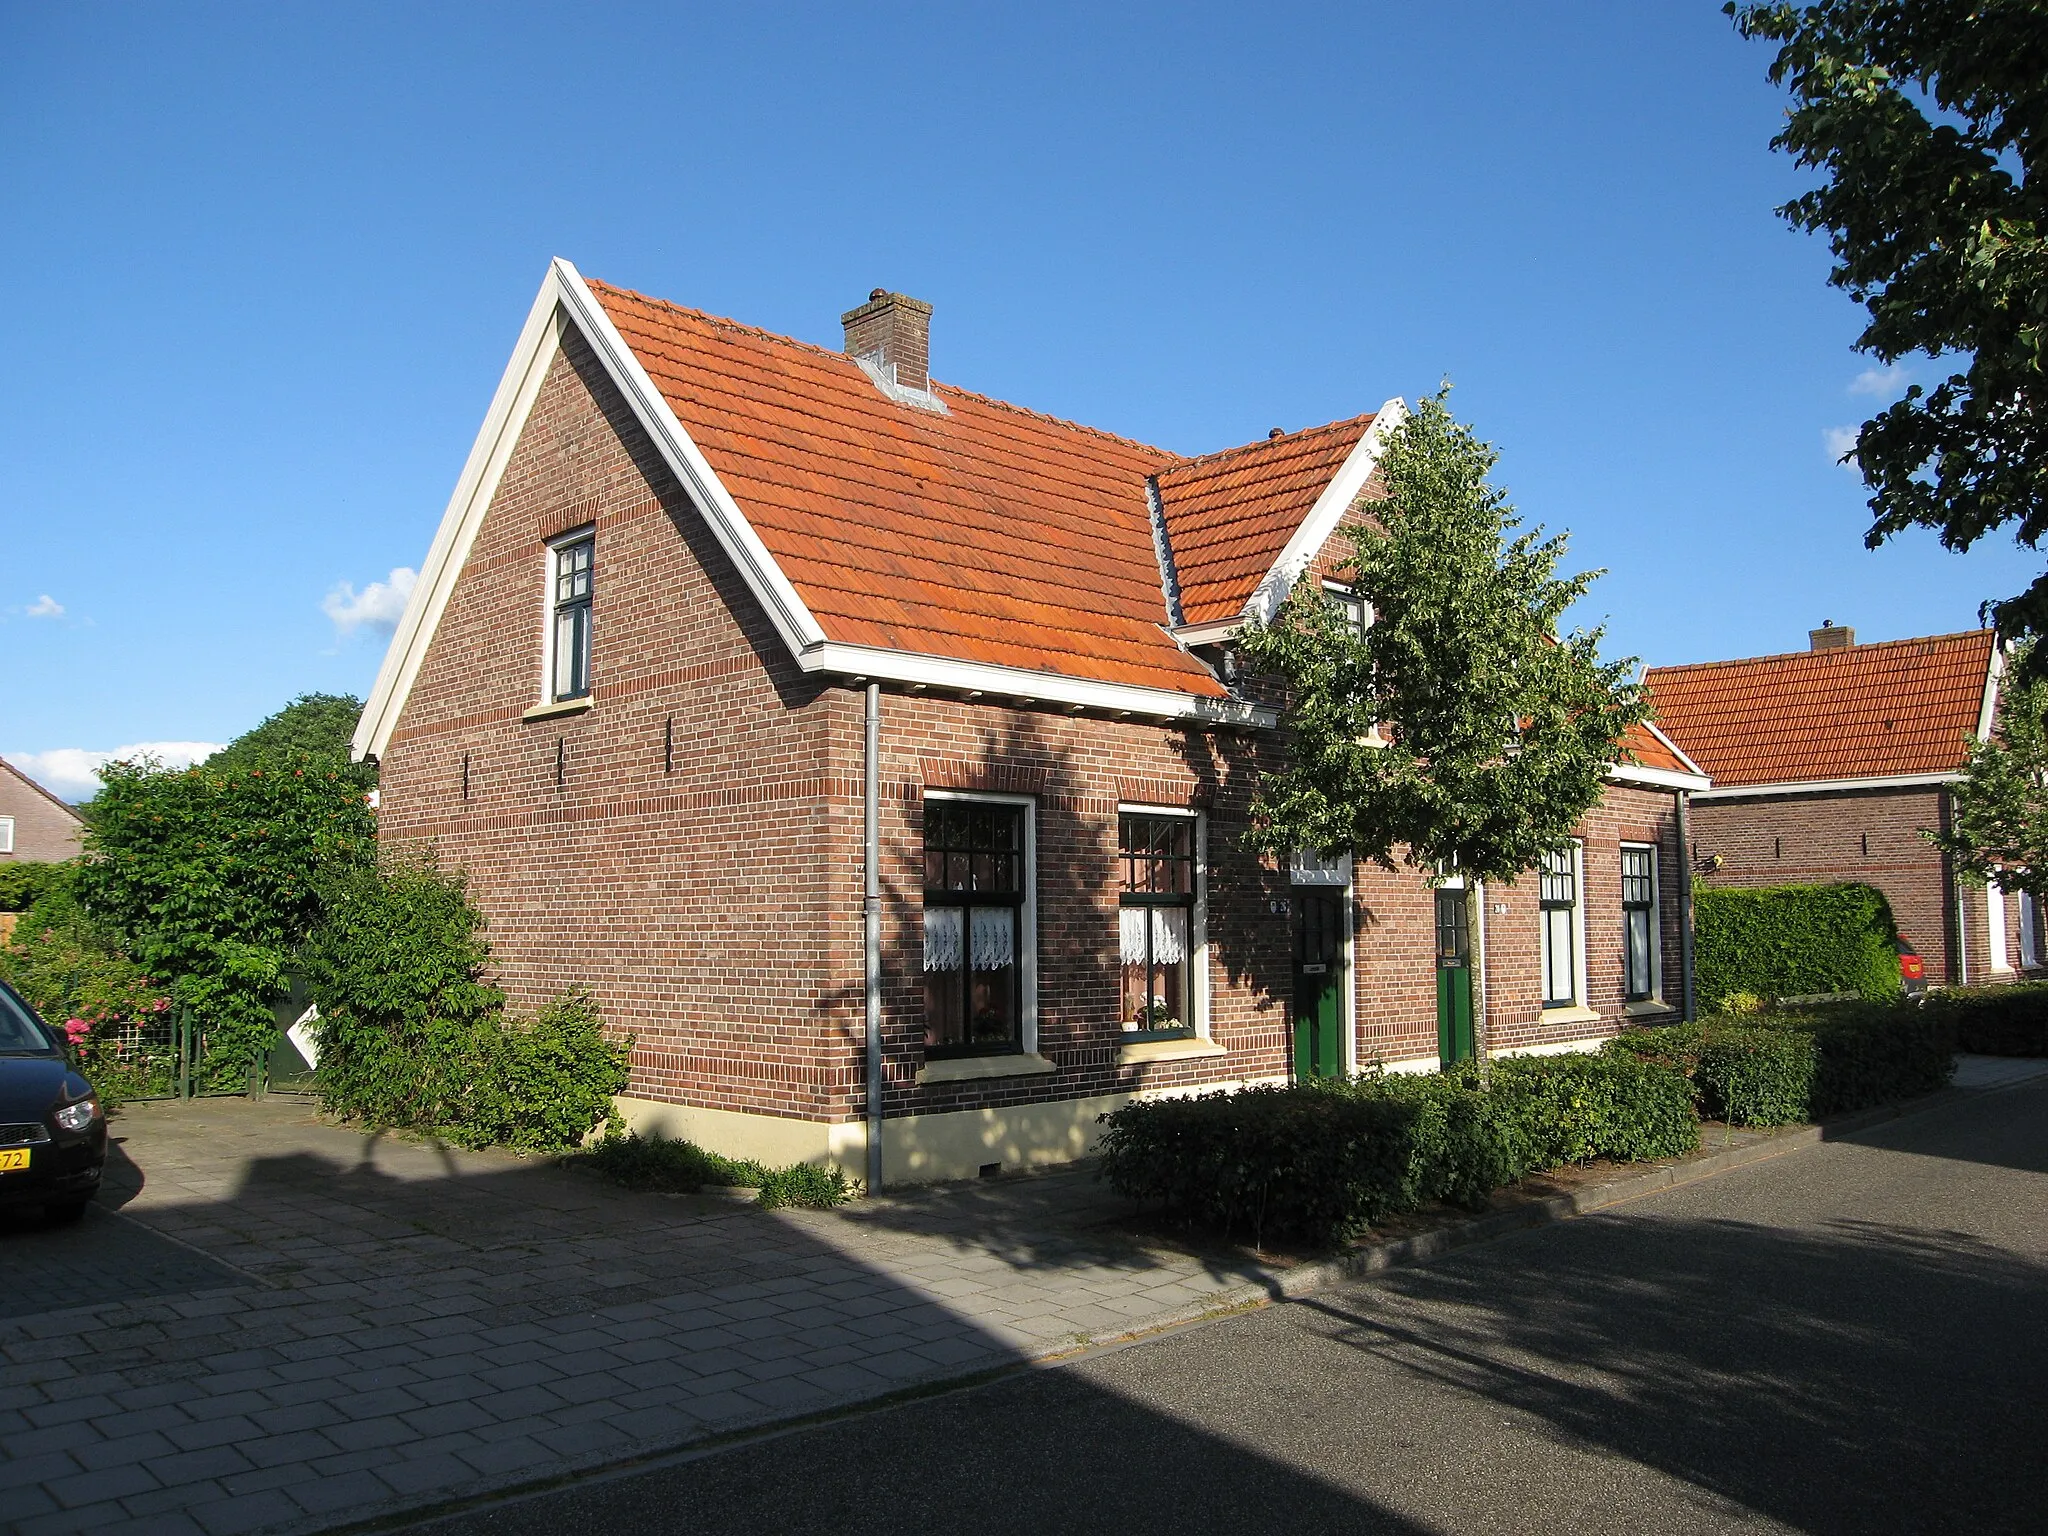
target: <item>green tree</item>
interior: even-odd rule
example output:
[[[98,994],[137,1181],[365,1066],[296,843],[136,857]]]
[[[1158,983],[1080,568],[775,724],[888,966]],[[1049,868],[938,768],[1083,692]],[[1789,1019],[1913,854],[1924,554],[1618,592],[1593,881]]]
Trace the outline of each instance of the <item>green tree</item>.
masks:
[[[218,769],[246,767],[301,754],[348,763],[352,736],[364,705],[353,696],[310,693],[300,696],[234,740],[206,761],[208,767]],[[375,772],[365,765],[352,765],[348,772],[374,786]]]
[[[2004,889],[2024,891],[2048,900],[2048,722],[2048,682],[2024,680],[2007,685],[1990,739],[1972,746],[1963,778],[1952,787],[1949,826],[1923,834],[1949,856],[1958,872],[1978,883],[1995,879]]]
[[[273,1004],[295,952],[322,916],[326,890],[338,875],[375,859],[375,820],[360,783],[332,758],[287,753],[258,765],[167,770],[150,761],[113,763],[102,770],[102,789],[86,809],[85,855],[75,886],[88,911],[145,973],[168,984],[175,1001],[190,1009],[206,1034],[208,1079],[213,1086],[236,1086],[260,1059],[274,1032]]]
[[[2037,0],[1821,0],[1815,4],[1728,4],[1742,35],[1780,44],[1768,76],[1789,89],[1795,104],[1773,144],[1828,181],[1778,210],[1797,229],[1827,233],[1837,262],[1829,279],[1865,306],[1870,320],[1855,345],[1887,365],[1912,356],[1955,359],[1956,367],[1930,389],[1914,383],[1904,397],[1862,426],[1853,455],[1872,494],[1871,548],[1915,525],[1937,529],[1945,546],[1965,551],[1987,532],[2013,522],[2019,543],[2035,549],[2048,526],[2048,193],[2041,160],[2048,151],[2048,10]],[[2012,638],[2048,630],[2048,575],[2024,593],[1986,605],[2002,633]]]
[[[1242,641],[1250,665],[1285,685],[1282,723],[1291,747],[1283,766],[1263,777],[1253,805],[1253,840],[1269,853],[1301,848],[1350,853],[1390,870],[1412,866],[1434,879],[1453,869],[1481,880],[1510,882],[1567,844],[1582,816],[1600,800],[1606,768],[1625,757],[1624,736],[1648,714],[1631,659],[1605,663],[1598,655],[1601,629],[1558,635],[1563,615],[1600,573],[1558,576],[1566,539],[1523,530],[1504,494],[1487,481],[1498,454],[1448,411],[1445,392],[1425,400],[1391,438],[1381,466],[1386,498],[1375,506],[1376,521],[1356,526],[1345,574],[1372,614],[1368,626],[1350,625],[1314,582],[1299,582],[1270,625],[1252,625]],[[1467,882],[1476,934],[1478,885]]]

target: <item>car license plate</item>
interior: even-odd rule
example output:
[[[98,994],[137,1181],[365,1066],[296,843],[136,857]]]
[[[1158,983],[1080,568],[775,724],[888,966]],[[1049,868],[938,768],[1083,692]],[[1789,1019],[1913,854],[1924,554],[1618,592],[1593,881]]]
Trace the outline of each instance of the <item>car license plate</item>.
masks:
[[[0,1149],[0,1172],[28,1170],[31,1162],[31,1148],[17,1148],[15,1149]]]

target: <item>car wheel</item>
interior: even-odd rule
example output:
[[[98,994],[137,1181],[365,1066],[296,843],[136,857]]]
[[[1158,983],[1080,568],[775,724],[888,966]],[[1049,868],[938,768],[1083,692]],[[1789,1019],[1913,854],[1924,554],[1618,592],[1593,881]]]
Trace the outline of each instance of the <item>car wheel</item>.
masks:
[[[44,1207],[44,1215],[47,1223],[54,1226],[74,1224],[81,1219],[91,1200],[87,1198],[50,1203]]]

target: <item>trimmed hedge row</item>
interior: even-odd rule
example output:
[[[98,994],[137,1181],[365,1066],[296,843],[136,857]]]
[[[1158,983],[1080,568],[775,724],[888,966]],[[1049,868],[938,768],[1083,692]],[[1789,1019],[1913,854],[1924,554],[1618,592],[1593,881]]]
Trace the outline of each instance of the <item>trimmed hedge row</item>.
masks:
[[[1437,1199],[1482,1208],[1492,1191],[1537,1168],[1604,1157],[1625,1160],[1682,1154],[1699,1144],[1690,1084],[1680,1072],[1630,1056],[1578,1055],[1500,1061],[1485,1086],[1469,1066],[1434,1076],[1366,1076],[1130,1103],[1103,1118],[1100,1176],[1122,1195],[1157,1204],[1182,1220],[1228,1232],[1247,1227],[1255,1243],[1270,1236],[1333,1246],[1394,1214]]]
[[[1870,998],[1887,998],[1900,993],[1896,927],[1884,894],[1862,883],[1745,889],[1703,888],[1695,892],[1696,987],[1704,1005],[1713,1010],[1725,999],[1744,994],[1767,998],[1849,992]]]
[[[2048,1056],[2048,981],[1990,987],[1952,988],[1929,994],[1925,1007],[1949,1019],[1955,1030],[1959,1049],[1973,1053],[2003,1056]]]
[[[1657,1063],[1690,1078],[1703,1115],[1732,1124],[1762,1127],[1798,1123],[1918,1096],[1945,1086],[1953,1069],[1954,1023],[1942,1011],[1902,1001],[1887,1003],[1850,1002],[1770,1015],[1705,1020],[1699,1024],[1632,1030],[1608,1043],[1605,1052]]]

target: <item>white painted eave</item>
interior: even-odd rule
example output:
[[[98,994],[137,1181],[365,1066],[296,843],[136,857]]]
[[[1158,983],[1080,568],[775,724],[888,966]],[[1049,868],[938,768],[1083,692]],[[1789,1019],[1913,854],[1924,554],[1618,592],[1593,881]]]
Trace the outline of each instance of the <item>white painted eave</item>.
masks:
[[[1794,781],[1715,788],[1697,795],[1700,800],[1715,800],[1757,797],[1838,793],[1847,791],[1921,788],[1937,787],[1959,781],[1962,777],[1960,771],[1911,775],[1881,776],[1812,781]]]
[[[1408,408],[1400,397],[1387,400],[1250,597],[1236,622],[1253,619],[1269,623],[1312,558],[1320,551],[1365,486],[1384,453],[1392,433],[1408,418]]]
[[[1629,763],[1614,763],[1607,765],[1604,771],[1606,777],[1613,781],[1666,789],[1678,789],[1699,793],[1711,789],[1712,779],[1703,773],[1687,773]]]

